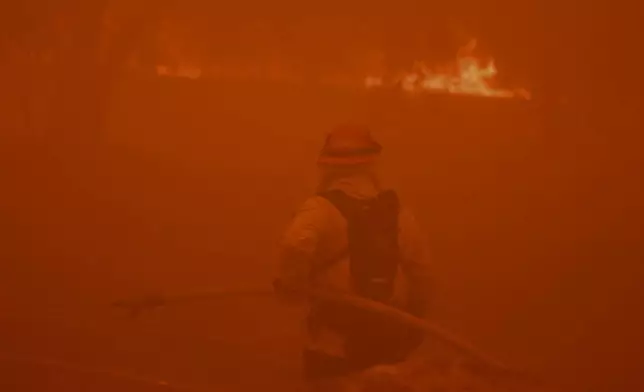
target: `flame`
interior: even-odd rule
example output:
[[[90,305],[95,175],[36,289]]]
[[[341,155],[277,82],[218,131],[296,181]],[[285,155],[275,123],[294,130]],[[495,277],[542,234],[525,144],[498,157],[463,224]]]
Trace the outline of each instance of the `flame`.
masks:
[[[477,44],[477,40],[471,40],[468,44],[459,49],[454,63],[430,68],[423,62],[415,62],[410,71],[402,72],[389,79],[381,76],[369,75],[362,79],[362,87],[369,89],[381,88],[388,86],[396,86],[409,93],[416,94],[424,92],[440,92],[452,94],[492,97],[530,99],[530,93],[523,89],[504,89],[495,87],[495,78],[498,72],[493,59],[483,61],[472,54]],[[279,61],[273,59],[264,66],[257,64],[246,66],[239,64],[220,65],[205,67],[197,66],[195,62],[189,63],[183,63],[174,66],[156,65],[156,76],[193,79],[211,78],[216,79],[249,80],[268,80],[286,82],[303,82],[294,73],[288,72]],[[333,81],[342,80],[341,84],[350,87],[360,83],[360,77],[354,78],[352,83],[349,78],[325,78]]]
[[[171,67],[163,65],[157,65],[156,70],[157,76],[168,77],[173,77],[193,79],[199,79],[202,75],[202,71],[200,67],[187,65],[180,65],[175,67]]]
[[[524,89],[513,90],[496,88],[492,86],[498,72],[492,59],[483,65],[482,61],[471,54],[476,46],[476,40],[471,40],[468,44],[461,48],[457,55],[456,63],[445,67],[429,68],[424,62],[416,62],[413,66],[411,71],[399,74],[392,82],[404,90],[411,93],[416,93],[429,91],[444,92],[454,94],[471,95],[493,97],[530,99],[530,94]],[[381,87],[388,84],[382,77],[368,76],[364,83],[367,88]]]

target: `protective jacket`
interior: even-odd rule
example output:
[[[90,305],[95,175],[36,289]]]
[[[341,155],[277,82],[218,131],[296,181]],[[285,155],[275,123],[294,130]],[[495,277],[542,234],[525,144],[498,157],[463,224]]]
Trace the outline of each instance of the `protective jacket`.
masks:
[[[305,201],[291,221],[282,239],[279,279],[283,285],[296,287],[305,285],[362,296],[400,308],[418,316],[424,316],[431,293],[431,281],[428,256],[424,238],[412,214],[401,205],[395,192],[381,190],[371,176],[357,174],[333,181],[326,189]],[[305,371],[308,377],[333,376],[383,363],[391,363],[402,360],[419,341],[417,336],[409,331],[379,318],[335,305],[311,301],[309,315],[306,321]]]

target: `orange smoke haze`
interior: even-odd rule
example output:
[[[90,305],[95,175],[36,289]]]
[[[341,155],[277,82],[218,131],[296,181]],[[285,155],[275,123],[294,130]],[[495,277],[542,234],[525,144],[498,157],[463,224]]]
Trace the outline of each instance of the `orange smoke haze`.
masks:
[[[149,295],[268,288],[276,272],[277,244],[285,225],[318,184],[316,160],[326,132],[341,122],[365,123],[384,147],[379,169],[383,185],[397,190],[422,227],[430,247],[437,294],[431,319],[502,361],[565,385],[566,392],[644,391],[644,216],[642,91],[641,78],[641,14],[599,1],[512,0],[462,1],[264,1],[19,0],[0,3],[0,392],[165,392],[180,384],[214,392],[293,391],[300,389],[301,309],[282,306],[273,297],[238,297],[170,306],[133,320],[109,305],[115,300]]]
[[[498,72],[493,59],[484,61],[473,55],[477,40],[472,40],[459,50],[454,62],[432,67],[420,61],[415,61],[410,70],[398,70],[384,73],[394,76],[388,76],[370,74],[362,78],[364,86],[369,89],[388,87],[396,87],[410,93],[416,93],[429,92],[488,97],[530,99],[530,93],[524,89],[503,89],[495,86],[495,78]],[[237,67],[219,67],[215,65],[203,66],[189,65],[180,60],[174,62],[177,66],[156,65],[156,75],[163,77],[175,77],[191,79],[235,79],[245,81],[261,81],[288,82],[298,79],[296,75],[287,75],[283,72],[272,70],[266,67],[262,69],[256,66],[246,72]],[[353,88],[360,83],[356,80],[351,81],[350,76],[344,76],[345,88]],[[324,79],[317,81],[324,83]]]

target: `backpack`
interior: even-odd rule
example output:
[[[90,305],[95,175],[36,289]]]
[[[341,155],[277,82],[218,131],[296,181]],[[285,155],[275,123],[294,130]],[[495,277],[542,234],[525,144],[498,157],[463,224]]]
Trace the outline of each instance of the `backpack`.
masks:
[[[364,200],[356,199],[339,190],[332,190],[318,194],[330,201],[346,220],[348,225],[348,254],[350,258],[350,277],[353,290],[359,295],[369,299],[381,302],[386,302],[393,296],[394,284],[397,275],[399,263],[398,225],[399,201],[396,193],[391,190],[383,191],[373,198]]]

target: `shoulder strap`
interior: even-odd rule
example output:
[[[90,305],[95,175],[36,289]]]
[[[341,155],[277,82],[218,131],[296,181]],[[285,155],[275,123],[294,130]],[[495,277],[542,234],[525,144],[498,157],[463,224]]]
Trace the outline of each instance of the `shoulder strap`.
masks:
[[[345,219],[350,219],[351,211],[361,205],[362,201],[352,198],[342,191],[340,190],[329,190],[331,191],[319,192],[317,195],[326,199],[342,214]],[[311,278],[314,278],[320,274],[326,272],[344,258],[349,255],[349,248],[348,247],[316,266],[311,272]],[[385,200],[385,202],[394,204],[397,211],[399,208],[399,202],[397,194],[394,190],[386,190],[377,195],[376,198]]]
[[[336,209],[347,219],[350,219],[354,211],[366,204],[376,201],[383,204],[391,206],[397,213],[399,209],[399,201],[397,193],[393,190],[389,189],[381,192],[374,198],[366,200],[361,200],[353,198],[349,196],[341,190],[334,190],[318,193],[318,196],[323,197],[333,204]]]
[[[361,201],[353,198],[349,196],[344,192],[340,190],[330,190],[332,191],[321,192],[317,195],[326,199],[342,214],[345,219],[350,219],[353,210],[361,204]]]
[[[381,192],[378,196],[378,197],[384,204],[388,204],[389,205],[398,213],[400,209],[400,204],[399,199],[397,193],[393,190],[390,190],[392,189]]]

